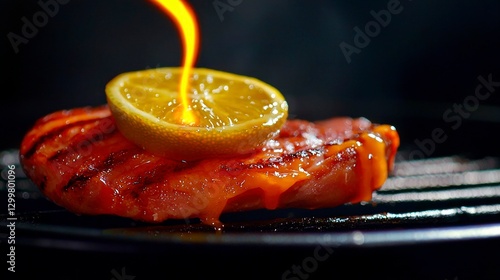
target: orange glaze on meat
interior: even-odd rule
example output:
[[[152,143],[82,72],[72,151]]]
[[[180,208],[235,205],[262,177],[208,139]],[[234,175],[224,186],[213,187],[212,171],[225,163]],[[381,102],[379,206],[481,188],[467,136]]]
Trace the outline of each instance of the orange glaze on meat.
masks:
[[[399,143],[399,137],[394,127],[387,125],[375,125],[365,119],[337,118],[314,123],[300,120],[290,120],[283,126],[279,136],[268,141],[266,146],[251,154],[239,155],[229,158],[213,158],[190,162],[176,161],[147,152],[129,141],[116,129],[114,120],[107,106],[74,109],[53,113],[39,120],[26,135],[21,145],[21,162],[26,173],[49,199],[75,213],[95,215],[102,214],[116,215],[148,222],[159,222],[169,219],[200,218],[203,223],[219,224],[220,213],[264,208],[269,209],[297,207],[311,209],[337,206],[346,203],[356,203],[370,200],[373,192],[382,186],[392,168]]]

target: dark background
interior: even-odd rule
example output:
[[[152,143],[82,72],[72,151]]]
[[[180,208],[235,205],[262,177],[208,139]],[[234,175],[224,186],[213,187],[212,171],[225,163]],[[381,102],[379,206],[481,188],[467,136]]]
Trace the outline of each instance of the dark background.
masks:
[[[401,13],[391,15],[391,21],[348,63],[339,46],[343,42],[354,45],[355,27],[362,29],[374,19],[370,12],[386,9],[391,0],[353,1],[217,0],[221,3],[240,3],[220,16],[214,6],[214,0],[192,0],[192,4],[198,16],[201,30],[201,46],[197,66],[217,69],[256,77],[280,89],[290,103],[290,117],[314,120],[337,116],[366,117],[375,122],[394,124],[401,134],[403,155],[414,157],[461,153],[500,155],[496,135],[500,127],[500,87],[457,123],[445,121],[442,114],[467,100],[474,100],[474,92],[480,76],[500,82],[500,1],[401,0]],[[152,4],[144,0],[69,0],[54,13],[16,53],[8,38],[13,33],[22,36],[23,18],[33,23],[33,15],[44,11],[37,0],[0,0],[0,58],[2,70],[0,74],[0,150],[18,147],[23,136],[38,118],[57,110],[105,103],[104,87],[109,80],[123,72],[158,67],[179,66],[181,59],[180,41],[173,23]],[[111,269],[125,267],[130,275],[143,279],[146,270],[179,277],[186,274],[206,275],[198,264],[216,262],[211,271],[218,273],[232,267],[240,270],[238,276],[255,276],[268,269],[277,270],[276,280],[293,264],[298,264],[313,251],[313,247],[296,248],[254,247],[242,250],[247,258],[241,265],[241,247],[229,247],[224,251],[196,245],[155,255],[131,253],[125,254],[83,254],[75,249],[38,248],[29,243],[24,249],[18,244],[18,263],[20,272],[52,275],[56,271],[66,279],[91,279],[94,271],[104,279],[112,278]],[[349,274],[353,278],[420,279],[477,279],[492,271],[481,269],[486,266],[498,274],[495,259],[488,258],[498,247],[498,239],[493,241],[438,244],[434,247],[420,244],[401,248],[375,248],[339,251],[311,278],[336,279],[339,273]],[[442,129],[447,140],[438,143],[431,139],[434,129]],[[26,237],[27,233],[18,229],[19,238]],[[106,244],[100,244],[99,252],[107,250]],[[53,0],[41,0],[41,3],[58,3]],[[353,263],[362,269],[350,269]],[[452,271],[462,272],[459,278]],[[89,243],[71,243],[76,246]]]
[[[492,75],[493,81],[500,81],[500,1],[454,1],[408,0],[400,2],[400,13],[392,14],[390,22],[377,33],[360,53],[351,55],[352,62],[348,63],[339,46],[342,41],[354,46],[355,26],[363,30],[366,24],[374,20],[371,11],[378,12],[396,1],[342,1],[220,0],[219,3],[238,4],[222,14],[218,13],[212,0],[191,1],[199,18],[201,43],[197,66],[217,69],[256,77],[277,87],[286,97],[290,105],[290,117],[313,120],[342,115],[368,118],[375,122],[394,124],[400,132],[404,146],[432,137],[432,129],[442,128],[447,136],[446,143],[435,143],[436,149],[428,145],[429,153],[414,154],[432,156],[454,151],[458,144],[471,144],[460,139],[465,135],[497,130],[499,121],[500,88],[471,112],[456,129],[443,119],[443,113],[473,94],[478,82],[477,77]],[[181,65],[180,39],[173,23],[150,2],[143,0],[70,0],[65,4],[58,4],[58,8],[25,44],[20,44],[17,55],[8,38],[10,32],[22,36],[23,16],[33,24],[33,16],[43,10],[38,1],[2,0],[0,4],[2,87],[0,110],[2,115],[0,149],[18,147],[23,135],[38,118],[57,110],[105,103],[104,87],[109,80],[123,72],[150,68]],[[56,0],[42,0],[46,3]]]

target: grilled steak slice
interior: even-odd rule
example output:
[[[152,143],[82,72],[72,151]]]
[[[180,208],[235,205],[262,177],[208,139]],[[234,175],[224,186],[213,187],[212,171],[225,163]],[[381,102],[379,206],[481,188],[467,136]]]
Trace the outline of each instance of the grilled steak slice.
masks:
[[[26,173],[49,199],[72,212],[91,215],[104,214],[116,215],[146,222],[160,222],[169,219],[199,218],[203,223],[218,224],[221,213],[263,208],[271,209],[291,207],[314,209],[370,200],[373,191],[382,186],[392,168],[400,138],[393,126],[387,125],[376,125],[365,119],[337,118],[314,123],[300,120],[288,120],[277,138],[269,140],[265,146],[251,154],[237,155],[231,158],[214,158],[195,161],[176,161],[147,152],[126,139],[115,126],[114,120],[107,106],[80,108],[53,113],[37,121],[34,126],[26,135],[21,144],[21,163]]]

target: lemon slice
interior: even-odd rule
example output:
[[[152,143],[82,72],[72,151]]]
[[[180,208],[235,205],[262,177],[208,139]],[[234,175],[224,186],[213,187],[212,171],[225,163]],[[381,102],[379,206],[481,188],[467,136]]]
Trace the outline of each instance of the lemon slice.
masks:
[[[191,75],[188,95],[189,107],[195,119],[195,123],[185,124],[182,118],[183,107],[178,91],[182,68],[160,68],[124,73],[117,76],[106,85],[106,93],[108,104],[116,121],[117,126],[124,136],[136,144],[151,152],[178,160],[194,160],[212,157],[222,157],[250,153],[278,134],[288,115],[288,106],[283,96],[277,89],[258,79],[210,69],[194,68]]]

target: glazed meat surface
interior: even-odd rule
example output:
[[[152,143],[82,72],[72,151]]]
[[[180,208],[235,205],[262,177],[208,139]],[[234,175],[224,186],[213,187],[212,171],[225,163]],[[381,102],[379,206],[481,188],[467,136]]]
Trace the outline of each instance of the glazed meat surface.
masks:
[[[299,208],[315,209],[370,200],[373,192],[382,186],[392,168],[399,143],[399,137],[395,128],[389,125],[377,125],[364,118],[355,119],[342,117],[316,122],[289,120],[282,128],[277,138],[269,140],[264,147],[257,149],[254,153],[226,158],[214,158],[195,161],[176,161],[147,152],[126,139],[115,126],[114,120],[107,106],[80,108],[52,113],[38,120],[22,141],[20,150],[21,162],[26,173],[48,199],[74,213],[93,215],[115,215],[147,222],[160,222],[170,219],[198,218],[205,224],[218,224],[221,213],[254,209]]]

